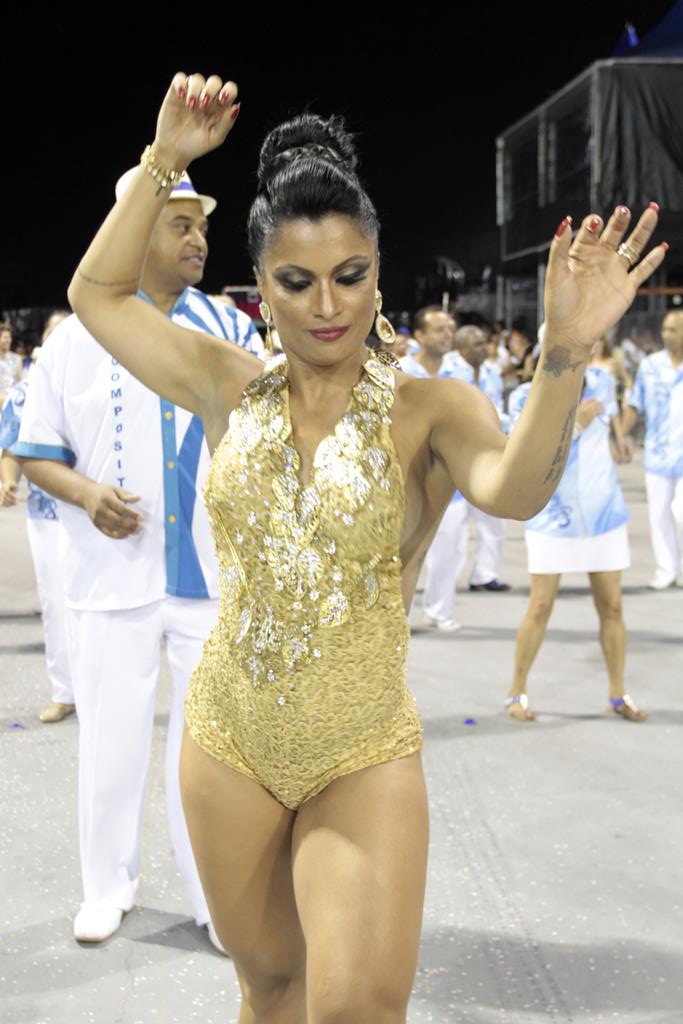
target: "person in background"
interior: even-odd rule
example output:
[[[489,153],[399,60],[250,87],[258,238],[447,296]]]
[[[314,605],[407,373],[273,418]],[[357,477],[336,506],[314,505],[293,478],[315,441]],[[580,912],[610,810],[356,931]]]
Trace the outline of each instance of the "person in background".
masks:
[[[59,553],[59,516],[56,500],[29,481],[27,508],[27,531],[42,613],[47,673],[51,692],[51,701],[39,714],[40,721],[46,724],[55,724],[75,713],[75,704],[69,663],[63,571]],[[0,420],[0,481],[2,485],[0,502],[4,508],[17,505],[17,489],[21,473],[20,464],[14,456],[29,384],[30,374],[10,389]],[[43,345],[58,321],[56,317],[69,315],[55,313],[47,320],[42,337]],[[41,347],[37,346],[34,352],[39,354]]]
[[[23,372],[21,358],[17,353],[12,351],[12,326],[8,323],[4,322],[0,324],[0,410],[4,405],[8,391],[12,386],[20,380]]]
[[[618,405],[621,411],[623,398],[633,385],[633,378],[625,368],[621,360],[613,350],[607,338],[600,338],[594,347],[589,366],[600,368],[611,374],[614,382]]]
[[[663,590],[675,585],[683,586],[683,310],[675,310],[666,314],[662,321],[661,332],[664,348],[644,358],[639,365],[634,386],[628,397],[623,419],[623,432],[628,437],[641,415],[645,422],[644,462],[651,540],[656,566],[654,575],[648,585],[652,590]]]
[[[524,525],[531,587],[528,607],[517,633],[513,679],[505,703],[508,716],[522,722],[535,719],[528,700],[528,676],[544,637],[563,573],[587,573],[600,623],[600,640],[608,675],[609,711],[633,722],[644,721],[648,717],[624,690],[626,631],[622,610],[621,574],[630,564],[627,524],[629,513],[618,482],[609,443],[610,429],[620,459],[627,458],[612,374],[600,367],[587,367],[570,453],[559,485],[546,507]],[[514,424],[526,404],[531,384],[522,384],[511,396],[509,409]]]
[[[636,329],[632,329],[629,333],[622,338],[618,346],[620,356],[620,360],[625,370],[633,380],[635,378],[639,365],[646,354],[642,348],[639,333]]]
[[[487,336],[482,328],[472,325],[464,325],[455,332],[454,351],[448,361],[453,376],[475,386],[487,396],[496,410],[504,430],[508,429],[508,418],[503,409],[503,379],[497,367],[487,360]],[[475,556],[469,582],[470,592],[505,592],[511,590],[510,585],[499,580],[505,534],[505,521],[487,514],[467,502],[467,514],[474,522],[476,534]]]
[[[483,365],[489,366],[495,368],[504,378],[506,370],[511,366],[510,355],[502,331],[498,327],[494,327],[488,335],[486,346],[486,359]]]
[[[440,631],[449,633],[460,629],[461,625],[454,617],[454,606],[457,584],[467,554],[467,504],[462,494],[456,490],[447,506],[425,556],[426,577],[423,598],[423,609],[426,624]],[[453,361],[453,347],[456,331],[454,318],[440,306],[432,305],[421,309],[415,314],[413,322],[413,335],[419,346],[419,351],[405,356],[399,361],[403,371],[417,377],[458,377]]]
[[[400,327],[396,329],[396,339],[392,346],[384,342],[380,341],[380,349],[387,351],[391,351],[394,355],[399,360],[409,354],[411,338],[410,332],[407,327]]]
[[[431,305],[419,309],[415,314],[413,320],[413,336],[419,347],[418,352],[409,352],[400,359],[401,370],[411,375],[424,378],[437,377],[452,377],[453,373],[447,358],[452,350],[455,329],[453,317],[439,305]]]
[[[65,578],[71,666],[79,728],[79,829],[84,901],[74,920],[74,939],[99,943],[115,933],[137,897],[146,789],[162,639],[166,647],[173,687],[166,743],[166,799],[172,843],[179,870],[189,890],[193,916],[218,947],[190,845],[179,793],[178,769],[186,685],[218,613],[218,569],[206,511],[201,495],[209,464],[202,419],[154,394],[107,353],[74,315],[57,327],[32,371],[16,454],[23,459],[27,477],[61,500],[60,511],[66,539]],[[173,322],[216,337],[221,344],[263,355],[263,344],[249,316],[236,309],[212,301],[199,289],[208,253],[208,218],[217,205],[213,197],[198,194],[188,176],[178,181],[149,244],[139,298]],[[136,171],[132,170],[117,181],[116,197],[121,202]]]
[[[535,345],[531,335],[523,321],[517,321],[513,324],[508,341],[508,347],[510,355],[510,361],[518,384],[530,381],[533,375],[535,362],[533,354]]]

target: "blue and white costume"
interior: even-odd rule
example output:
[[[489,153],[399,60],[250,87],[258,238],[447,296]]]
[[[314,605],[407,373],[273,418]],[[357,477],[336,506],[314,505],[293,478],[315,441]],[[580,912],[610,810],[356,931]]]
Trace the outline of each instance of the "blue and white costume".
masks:
[[[618,413],[613,375],[604,369],[588,367],[582,400],[595,399],[601,403],[602,411],[573,441],[563,475],[557,488],[547,505],[525,525],[529,573],[534,574],[618,571],[625,569],[630,565],[627,526],[630,516],[618,481],[609,443],[610,422]],[[509,402],[509,412],[514,424],[525,404],[531,385],[526,382],[512,392]]]
[[[666,586],[683,573],[683,365],[675,367],[668,350],[664,349],[643,359],[639,366],[634,386],[628,398],[628,404],[641,413],[645,421],[645,439],[644,462],[651,536],[656,565],[655,583]]]
[[[128,910],[134,905],[139,879],[140,844],[162,637],[166,644],[174,689],[166,749],[166,787],[171,835],[179,869],[189,887],[195,919],[201,926],[209,917],[188,839],[179,793],[178,769],[186,685],[217,615],[217,566],[208,520],[201,494],[210,459],[200,419],[149,391],[97,343],[74,315],[54,329],[32,372],[16,455],[61,461],[92,480],[120,487],[142,498],[134,507],[144,514],[142,531],[125,539],[113,540],[96,529],[83,509],[59,502],[65,537],[65,582],[74,687],[80,726],[79,803],[81,853],[85,906]],[[169,315],[174,322],[236,343],[260,356],[264,352],[260,337],[246,314],[211,300],[195,288],[185,288]]]
[[[60,526],[56,500],[30,482],[27,504],[27,531],[42,611],[47,671],[53,703],[74,704],[68,656],[63,575],[59,551]],[[0,450],[15,456],[21,421],[25,405],[28,382],[27,377],[9,390],[0,421]]]

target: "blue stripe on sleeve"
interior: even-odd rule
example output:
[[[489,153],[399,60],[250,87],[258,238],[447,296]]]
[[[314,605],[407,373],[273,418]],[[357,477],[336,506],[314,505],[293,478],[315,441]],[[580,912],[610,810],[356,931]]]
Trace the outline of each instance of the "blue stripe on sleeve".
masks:
[[[11,449],[11,454],[19,458],[47,459],[66,463],[68,466],[73,467],[76,462],[76,456],[71,450],[63,446],[59,446],[42,444],[36,444],[25,442],[17,442]]]

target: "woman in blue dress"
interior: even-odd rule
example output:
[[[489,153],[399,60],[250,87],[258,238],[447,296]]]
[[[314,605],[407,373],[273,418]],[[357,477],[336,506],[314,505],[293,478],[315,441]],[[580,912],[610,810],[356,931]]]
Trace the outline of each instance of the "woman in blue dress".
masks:
[[[609,678],[609,710],[631,721],[643,721],[647,716],[624,691],[624,673],[626,634],[622,608],[621,573],[630,563],[627,524],[629,513],[617,478],[610,445],[611,431],[618,459],[625,456],[613,375],[607,369],[593,365],[586,370],[584,388],[577,413],[571,451],[559,486],[544,509],[525,524],[530,582],[530,602],[517,634],[513,680],[505,704],[509,717],[526,722],[535,718],[527,697],[527,677],[544,638],[562,574],[569,572],[587,573],[600,623],[600,640]],[[510,395],[509,412],[513,423],[520,414],[531,386],[525,382]]]

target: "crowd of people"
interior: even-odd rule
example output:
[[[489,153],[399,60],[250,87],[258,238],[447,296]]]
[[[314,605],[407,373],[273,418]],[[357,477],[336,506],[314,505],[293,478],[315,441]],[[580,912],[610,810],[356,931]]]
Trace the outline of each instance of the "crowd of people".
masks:
[[[430,628],[451,634],[460,628],[454,608],[471,524],[476,538],[469,590],[483,594],[510,590],[502,575],[506,515],[525,519],[531,599],[518,633],[506,713],[530,721],[527,682],[563,573],[589,574],[608,674],[610,710],[633,722],[647,717],[624,689],[625,634],[620,575],[628,566],[628,512],[614,464],[632,457],[631,431],[644,418],[646,481],[656,567],[651,587],[683,586],[683,311],[669,311],[662,323],[662,349],[628,367],[615,359],[602,333],[629,304],[605,311],[594,338],[587,323],[574,351],[499,324],[471,323],[436,304],[416,311],[410,335],[387,327],[376,285],[376,215],[347,158],[349,143],[339,124],[307,115],[269,135],[262,154],[259,191],[250,216],[250,246],[263,303],[264,339],[247,315],[199,290],[208,253],[207,224],[217,200],[195,190],[185,167],[215,143],[187,138],[180,150],[165,126],[214,118],[225,138],[239,111],[234,85],[191,79],[175,82],[164,103],[156,145],[116,184],[116,206],[87,254],[70,293],[77,313],[50,317],[37,358],[27,367],[11,348],[11,327],[0,323],[0,474],[3,506],[16,505],[20,472],[29,478],[29,536],[42,608],[51,701],[39,717],[52,725],[76,712],[79,722],[79,830],[84,899],[73,925],[76,940],[100,943],[115,933],[135,901],[161,639],[165,642],[173,683],[166,766],[167,802],[174,853],[191,897],[195,922],[233,956],[252,1021],[271,1019],[263,1007],[329,999],[321,982],[354,944],[341,920],[332,942],[316,907],[316,892],[347,906],[350,890],[329,891],[328,864],[345,865],[344,853],[319,838],[329,819],[356,837],[355,806],[383,799],[384,787],[399,786],[407,802],[396,812],[416,842],[384,860],[401,947],[383,960],[377,950],[361,949],[396,1006],[406,1003],[415,966],[426,856],[420,725],[402,680],[407,638],[403,606],[424,563],[423,614]],[[645,278],[664,254],[638,261],[620,245],[631,216],[620,206],[607,224],[594,217],[575,236],[591,259],[609,259],[614,280]],[[215,820],[228,807],[242,821],[243,860],[216,835]],[[379,666],[372,731],[368,709],[348,690],[357,672],[372,678],[373,658]],[[652,203],[626,246],[640,259],[659,212]],[[553,241],[557,282],[572,260],[566,220]],[[406,517],[418,539],[404,551],[396,519],[405,485]],[[317,733],[298,719],[303,692],[316,709]],[[248,874],[274,836],[277,841],[262,879]],[[557,299],[545,332],[553,338],[566,314]],[[342,749],[324,723],[331,714],[349,746]],[[288,728],[306,754],[293,766]],[[301,197],[316,179],[314,215]],[[337,370],[332,353],[337,342],[349,349]],[[292,881],[292,842],[304,873]],[[334,198],[324,198],[330,173],[338,176]],[[390,914],[373,891],[372,913]],[[402,483],[400,464],[419,474]],[[320,386],[322,364],[334,383]]]

